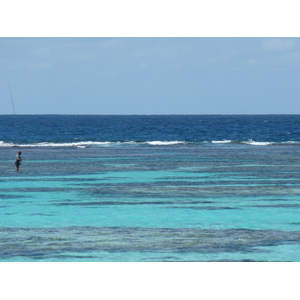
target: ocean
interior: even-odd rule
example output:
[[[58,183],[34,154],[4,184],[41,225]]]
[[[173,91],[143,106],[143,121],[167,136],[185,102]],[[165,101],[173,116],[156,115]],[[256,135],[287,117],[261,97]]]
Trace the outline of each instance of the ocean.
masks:
[[[106,115],[0,115],[0,261],[5,262],[216,262],[300,262],[300,115]],[[14,160],[18,151],[22,151],[22,162],[19,173],[15,169]]]

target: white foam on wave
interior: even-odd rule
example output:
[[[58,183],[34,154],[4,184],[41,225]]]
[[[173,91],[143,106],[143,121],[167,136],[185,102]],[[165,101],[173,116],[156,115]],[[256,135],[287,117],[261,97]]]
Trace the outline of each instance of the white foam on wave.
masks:
[[[0,147],[12,147],[15,145],[12,143],[6,143],[2,141],[0,141]]]
[[[186,142],[182,141],[147,141],[149,142],[145,142],[145,144],[154,145],[156,146],[169,145],[183,144]]]
[[[71,142],[62,143],[48,142],[44,142],[29,144],[22,144],[6,143],[2,141],[0,141],[0,147],[18,147],[31,148],[38,147],[36,148],[43,147],[47,147],[51,148],[56,147],[71,147],[84,148],[94,146],[98,146],[102,147],[113,146],[132,145],[145,144],[160,146],[161,145],[170,145],[183,144],[186,142],[180,141],[159,141],[137,142],[133,141],[119,142],[121,141],[115,142],[95,142],[91,141]]]
[[[221,144],[226,143],[232,143],[232,141],[230,140],[223,140],[221,141],[212,141],[212,143],[217,143],[215,144],[221,143],[219,144],[223,143]]]
[[[300,142],[294,141],[285,141],[287,142],[282,142],[282,144],[298,144],[296,145],[300,144]]]
[[[272,145],[275,143],[273,142],[258,142],[251,140],[249,140],[242,143],[244,144],[258,146],[265,146]]]
[[[9,143],[5,143],[2,141],[0,141],[0,147],[23,147],[27,148],[40,147],[77,147],[86,148],[86,147],[95,145],[98,146],[105,146],[113,143],[110,142],[93,142],[89,141],[85,142],[65,143],[45,142],[29,144],[19,144]]]
[[[110,142],[95,142],[87,141],[89,142],[84,142],[66,143],[56,143],[44,142],[35,144],[25,145],[21,145],[25,147],[27,146],[30,147],[86,147],[94,145],[100,145],[98,146],[106,145]]]

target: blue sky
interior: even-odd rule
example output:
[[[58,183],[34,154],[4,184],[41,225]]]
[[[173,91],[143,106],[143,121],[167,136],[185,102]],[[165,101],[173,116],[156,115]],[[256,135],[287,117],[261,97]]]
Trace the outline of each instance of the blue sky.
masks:
[[[17,114],[281,114],[300,113],[300,42],[299,38],[253,37],[220,38],[192,37],[173,38],[157,37],[86,38],[72,37],[68,38],[0,37],[0,114],[12,114],[13,110],[6,75],[9,80]]]

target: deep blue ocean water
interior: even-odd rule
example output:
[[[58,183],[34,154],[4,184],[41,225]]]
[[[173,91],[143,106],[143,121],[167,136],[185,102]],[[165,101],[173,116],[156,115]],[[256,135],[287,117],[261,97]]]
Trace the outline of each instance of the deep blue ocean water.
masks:
[[[197,115],[137,116],[59,115],[0,115],[0,261],[217,261],[300,261],[300,115]],[[19,172],[15,171],[14,158],[21,149],[23,161]]]

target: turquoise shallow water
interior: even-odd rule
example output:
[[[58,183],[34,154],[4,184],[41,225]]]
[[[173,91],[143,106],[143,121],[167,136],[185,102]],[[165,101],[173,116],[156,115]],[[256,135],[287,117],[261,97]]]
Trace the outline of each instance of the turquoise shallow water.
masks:
[[[60,148],[52,147],[45,149],[34,147],[23,148],[23,161],[20,172],[15,172],[12,158],[16,151],[15,147],[1,149],[0,209],[0,261],[299,261],[300,231],[300,175],[300,147],[293,145],[275,145],[265,146],[230,144],[200,144],[154,145],[148,148],[141,145],[130,145],[90,148]]]

